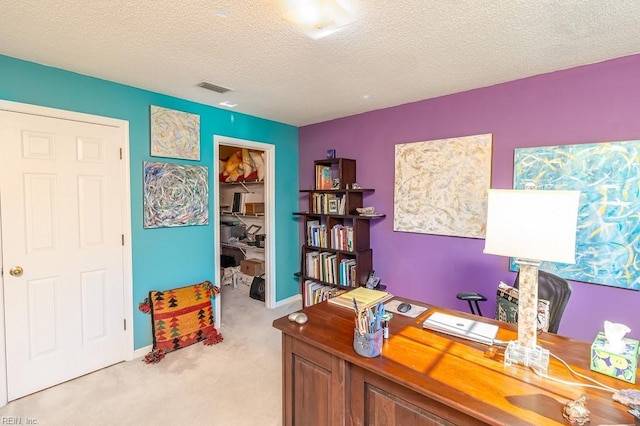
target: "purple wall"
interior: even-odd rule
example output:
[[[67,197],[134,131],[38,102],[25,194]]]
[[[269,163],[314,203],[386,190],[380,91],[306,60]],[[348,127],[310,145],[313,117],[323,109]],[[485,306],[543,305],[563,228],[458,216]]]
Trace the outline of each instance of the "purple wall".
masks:
[[[495,308],[493,300],[498,281],[513,282],[515,273],[508,271],[508,258],[482,254],[484,240],[397,232],[393,232],[394,162],[394,144],[489,133],[493,134],[492,188],[512,188],[514,148],[640,139],[640,54],[601,63],[538,76],[434,99],[422,101],[303,127],[299,130],[300,190],[313,187],[313,161],[325,157],[325,149],[336,148],[338,157],[357,159],[357,181],[363,186],[377,191],[367,197],[365,204],[375,206],[377,211],[388,214],[384,220],[374,221],[371,234],[375,271],[393,294],[452,308],[467,311],[466,303],[457,300],[455,294],[461,291],[480,291],[491,299],[484,303],[484,314],[491,316]],[[629,337],[640,338],[640,292],[573,281],[573,292],[558,333],[590,342],[606,320],[625,323],[632,329]],[[301,210],[307,210],[306,198],[301,196]]]

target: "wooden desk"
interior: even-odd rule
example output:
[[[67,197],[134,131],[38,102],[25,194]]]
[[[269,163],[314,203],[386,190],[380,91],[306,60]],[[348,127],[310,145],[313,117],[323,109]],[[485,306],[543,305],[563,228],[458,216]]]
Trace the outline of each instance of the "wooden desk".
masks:
[[[283,421],[285,425],[471,425],[478,424],[501,425],[568,425],[561,415],[564,404],[584,393],[588,395],[587,407],[591,413],[591,425],[609,425],[634,424],[633,416],[627,412],[628,408],[612,400],[610,392],[580,386],[576,387],[558,383],[539,376],[524,366],[503,366],[503,348],[492,359],[484,356],[487,346],[422,329],[421,324],[427,316],[436,311],[471,317],[466,313],[429,306],[429,310],[415,319],[395,314],[390,323],[390,338],[385,341],[381,356],[369,359],[357,355],[352,346],[354,322],[353,311],[324,303],[304,309],[309,318],[307,324],[299,325],[285,317],[275,320],[272,325],[282,332],[283,352]],[[638,387],[589,370],[590,343],[546,333],[537,339],[541,345],[570,364],[575,370],[615,389]],[[564,380],[583,383],[588,382],[574,376],[559,362],[552,357],[548,375]],[[517,334],[514,327],[505,323],[484,319],[500,325],[498,340],[515,340]]]

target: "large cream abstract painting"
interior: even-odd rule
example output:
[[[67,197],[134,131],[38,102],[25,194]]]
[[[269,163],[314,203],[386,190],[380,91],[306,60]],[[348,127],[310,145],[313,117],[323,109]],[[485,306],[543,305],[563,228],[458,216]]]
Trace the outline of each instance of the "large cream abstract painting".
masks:
[[[423,233],[474,238],[485,238],[487,192],[491,184],[492,133],[463,137],[402,144],[395,145],[394,223],[394,231]]]

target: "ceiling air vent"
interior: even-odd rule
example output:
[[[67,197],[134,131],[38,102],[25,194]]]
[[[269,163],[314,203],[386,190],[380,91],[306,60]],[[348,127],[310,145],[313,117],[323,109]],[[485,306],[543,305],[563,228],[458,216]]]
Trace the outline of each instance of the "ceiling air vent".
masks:
[[[216,92],[221,94],[230,91],[231,89],[216,85],[206,82],[202,82],[198,84],[197,85],[197,86],[202,88]]]

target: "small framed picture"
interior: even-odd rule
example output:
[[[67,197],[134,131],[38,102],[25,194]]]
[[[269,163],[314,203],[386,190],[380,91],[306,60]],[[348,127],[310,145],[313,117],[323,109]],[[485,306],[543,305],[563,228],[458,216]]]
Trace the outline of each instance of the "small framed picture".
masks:
[[[331,214],[337,214],[338,212],[338,200],[336,199],[329,199],[328,202],[328,213]]]
[[[334,149],[330,149],[326,151],[326,156],[328,159],[332,159],[336,158],[336,150]]]
[[[340,189],[340,180],[339,178],[335,178],[333,179],[332,180],[332,184],[331,189]]]

